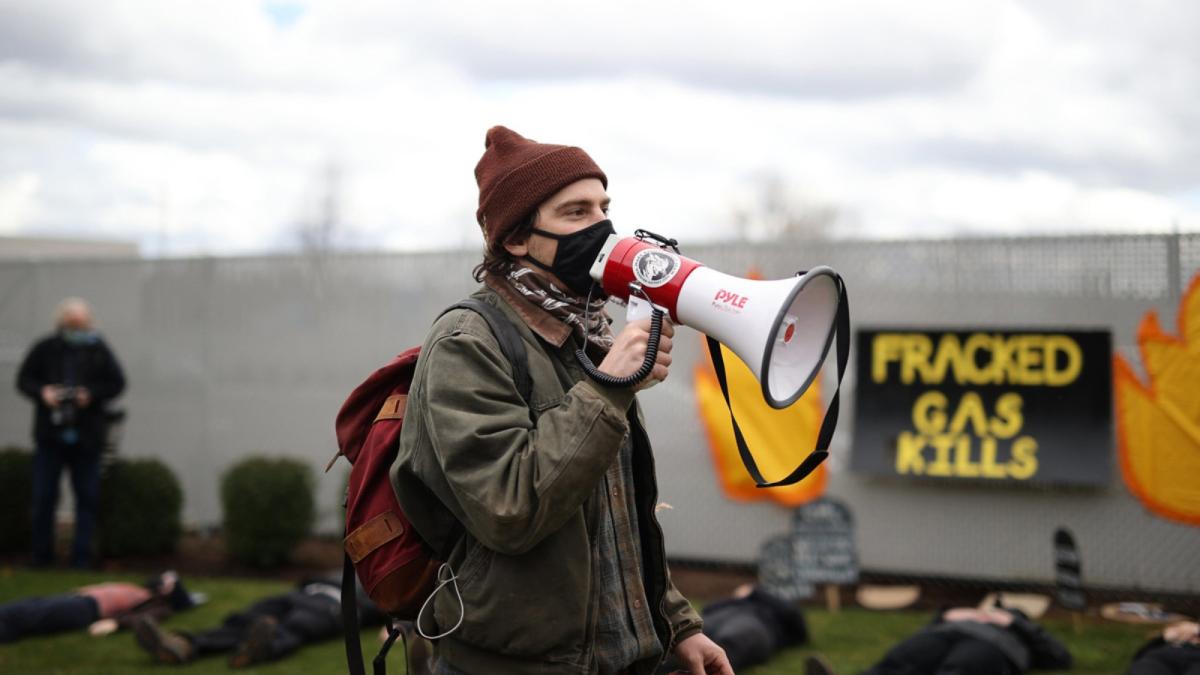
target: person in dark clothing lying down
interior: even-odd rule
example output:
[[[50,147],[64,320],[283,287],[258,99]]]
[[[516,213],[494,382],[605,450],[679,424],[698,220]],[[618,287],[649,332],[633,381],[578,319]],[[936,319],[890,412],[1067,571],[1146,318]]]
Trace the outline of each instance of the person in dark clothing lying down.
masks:
[[[1016,675],[1039,669],[1069,669],[1073,660],[1066,647],[1019,610],[1008,608],[992,608],[982,609],[963,607],[938,612],[930,624],[889,650],[882,659],[863,675]],[[814,656],[807,664],[806,675],[832,675],[832,671]]]
[[[140,585],[123,582],[109,582],[85,586],[63,594],[28,598],[0,604],[0,643],[13,642],[27,636],[51,634],[88,628],[93,635],[100,635],[131,626],[136,619],[143,616],[164,618],[174,612],[190,608],[196,604],[197,597],[188,593],[174,571],[166,571]]]
[[[1200,624],[1193,621],[1185,621],[1172,624],[1164,629],[1161,635],[1143,645],[1135,655],[1127,675],[1200,675]]]
[[[245,609],[227,616],[220,626],[197,633],[173,632],[165,629],[150,617],[145,617],[133,625],[136,643],[161,663],[184,664],[209,655],[230,653],[229,662],[231,667],[239,668],[286,657],[305,645],[336,638],[342,635],[340,572],[324,577],[301,582],[294,590],[260,599]],[[360,625],[381,625],[386,618],[359,588],[358,602]]]
[[[703,633],[724,649],[735,672],[748,667],[766,663],[780,650],[808,642],[808,632],[803,614],[797,606],[750,584],[737,587],[730,598],[713,602],[705,606],[701,614],[703,619]],[[670,659],[656,672],[661,673],[673,672],[680,667],[676,659]]]

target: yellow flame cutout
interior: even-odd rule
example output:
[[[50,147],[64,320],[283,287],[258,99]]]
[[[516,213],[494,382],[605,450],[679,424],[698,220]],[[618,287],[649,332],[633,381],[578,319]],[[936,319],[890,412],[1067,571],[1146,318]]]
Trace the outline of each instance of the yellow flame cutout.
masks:
[[[1168,519],[1200,526],[1200,277],[1199,273],[1192,281],[1180,304],[1178,316],[1178,336],[1169,335],[1162,328],[1155,310],[1148,311],[1138,328],[1137,340],[1149,382],[1141,382],[1130,364],[1118,354],[1115,358],[1114,377],[1115,381],[1119,460],[1125,484],[1148,509]]]

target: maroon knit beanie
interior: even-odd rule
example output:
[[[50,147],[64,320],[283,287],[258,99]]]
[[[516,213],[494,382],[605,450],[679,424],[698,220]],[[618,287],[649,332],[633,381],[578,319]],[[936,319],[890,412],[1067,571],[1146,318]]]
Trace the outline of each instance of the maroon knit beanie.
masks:
[[[569,146],[537,143],[503,126],[493,126],[486,134],[485,151],[474,171],[479,189],[479,203],[476,216],[491,251],[502,245],[509,233],[544,201],[569,184],[584,178],[598,178],[607,189],[607,176],[581,148]]]

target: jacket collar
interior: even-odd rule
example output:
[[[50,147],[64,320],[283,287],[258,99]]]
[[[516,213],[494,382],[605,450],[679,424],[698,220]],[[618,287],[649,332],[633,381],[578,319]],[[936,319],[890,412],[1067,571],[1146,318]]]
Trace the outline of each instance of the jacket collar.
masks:
[[[534,333],[551,345],[561,348],[573,332],[572,328],[516,291],[504,279],[487,273],[484,277],[484,283],[510,305],[517,314]]]

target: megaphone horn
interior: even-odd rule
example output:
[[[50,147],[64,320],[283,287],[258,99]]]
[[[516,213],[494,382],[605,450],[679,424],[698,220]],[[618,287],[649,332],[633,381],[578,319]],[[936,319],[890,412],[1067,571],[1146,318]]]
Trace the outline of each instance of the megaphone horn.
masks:
[[[765,281],[745,279],[719,272],[679,254],[672,241],[639,230],[636,237],[609,236],[591,269],[591,276],[610,297],[633,303],[640,296],[669,314],[675,323],[690,326],[726,345],[749,367],[760,382],[764,400],[774,408],[784,408],[794,403],[816,378],[832,344],[840,295],[840,279],[832,269],[820,266],[792,278]]]

